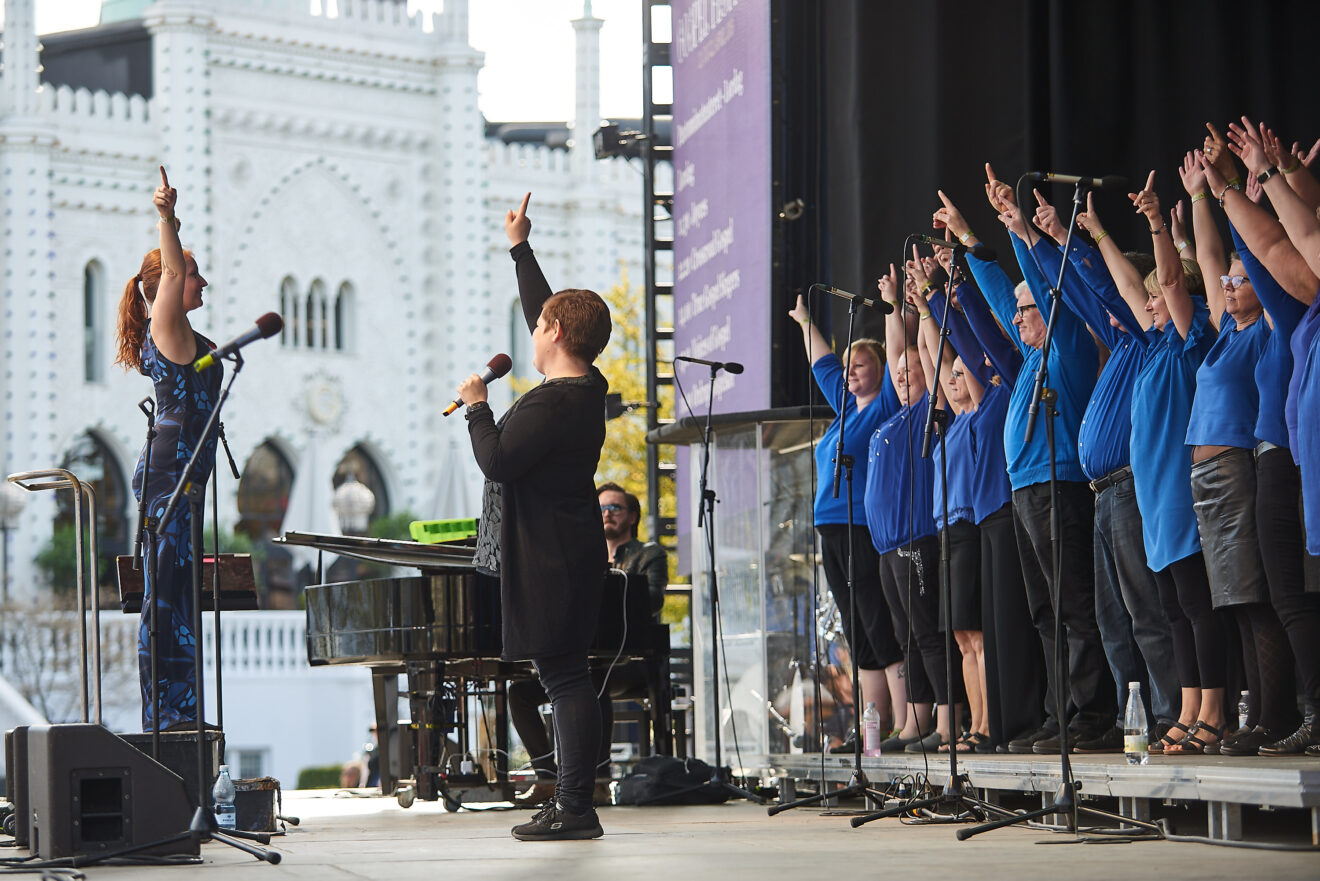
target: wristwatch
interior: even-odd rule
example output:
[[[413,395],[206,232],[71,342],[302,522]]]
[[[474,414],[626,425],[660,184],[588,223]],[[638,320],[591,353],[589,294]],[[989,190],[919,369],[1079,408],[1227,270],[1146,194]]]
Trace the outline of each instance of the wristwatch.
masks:
[[[1262,186],[1267,182],[1269,178],[1278,173],[1274,168],[1266,168],[1265,170],[1255,176],[1257,180]]]

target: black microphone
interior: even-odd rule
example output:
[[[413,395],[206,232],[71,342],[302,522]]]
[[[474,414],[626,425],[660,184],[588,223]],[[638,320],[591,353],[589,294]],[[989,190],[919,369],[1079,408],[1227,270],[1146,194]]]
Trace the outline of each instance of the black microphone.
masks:
[[[269,337],[281,332],[284,322],[279,314],[272,312],[268,312],[257,319],[253,328],[226,344],[197,359],[193,365],[194,370],[199,373],[252,342]]]
[[[509,355],[502,353],[495,355],[488,363],[487,368],[479,377],[483,383],[488,385],[495,380],[504,376],[511,370],[512,362]],[[462,398],[456,398],[442,414],[447,417],[464,404]]]
[[[725,370],[728,374],[741,374],[745,369],[743,365],[737,362],[719,362],[685,356],[676,356],[674,362],[685,362],[703,365],[710,367],[717,371],[721,369]]]
[[[859,304],[876,310],[884,314],[889,314],[893,312],[893,306],[882,299],[869,299],[826,285],[818,283],[812,286],[827,293]]]
[[[1088,187],[1095,189],[1108,188],[1126,188],[1128,182],[1126,178],[1116,175],[1107,176],[1100,178],[1063,174],[1041,171],[1037,171],[1026,174],[1027,179],[1049,182],[1069,184],[1081,183]]]
[[[992,261],[996,259],[996,254],[992,249],[979,242],[974,246],[966,246],[957,241],[948,241],[944,239],[922,234],[913,234],[907,237],[913,241],[947,249],[957,249],[961,247],[967,252],[972,253],[980,259],[987,261]]]

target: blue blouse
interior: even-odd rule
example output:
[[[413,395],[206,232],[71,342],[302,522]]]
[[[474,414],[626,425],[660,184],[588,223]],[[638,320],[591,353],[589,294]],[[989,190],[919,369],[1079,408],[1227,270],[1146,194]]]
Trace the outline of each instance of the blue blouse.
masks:
[[[948,522],[944,518],[944,484],[943,458],[938,437],[934,440],[932,450],[934,495],[933,500],[933,515],[937,529],[944,529],[948,524],[974,520],[974,488],[976,480],[976,467],[974,439],[971,433],[971,421],[975,411],[968,411],[953,417],[948,426],[943,448],[948,457]]]
[[[969,427],[976,466],[973,479],[972,495],[975,522],[979,524],[1010,501],[1012,490],[1008,477],[1003,438],[1012,385],[987,385],[977,410],[971,416]]]
[[[1131,411],[1139,416],[1132,422],[1130,459],[1143,529],[1148,568],[1157,572],[1201,549],[1191,493],[1191,449],[1185,441],[1195,393],[1197,372],[1214,342],[1215,334],[1204,300],[1193,296],[1194,315],[1188,337],[1184,340],[1171,320],[1166,325],[1159,341],[1152,347],[1137,378],[1132,397]]]
[[[1285,416],[1288,428],[1291,449],[1295,452],[1299,446],[1299,396],[1301,381],[1304,374],[1307,355],[1320,327],[1320,291],[1295,329],[1290,344],[1294,362],[1294,369],[1290,379],[1285,407]]]
[[[1306,511],[1306,542],[1308,554],[1320,557],[1320,432],[1317,428],[1316,414],[1320,411],[1320,334],[1313,334],[1302,367],[1298,390],[1297,407],[1303,421],[1297,432],[1297,444],[1294,449],[1300,469],[1304,510]],[[1314,304],[1307,317],[1314,319],[1315,311]],[[1320,322],[1312,320],[1312,329]],[[1320,303],[1320,296],[1315,302]]]
[[[1244,328],[1237,327],[1232,317],[1226,312],[1221,317],[1218,337],[1197,372],[1195,396],[1186,434],[1186,443],[1190,445],[1219,445],[1252,449],[1256,446],[1255,430],[1259,407],[1259,392],[1255,379],[1256,366],[1269,339],[1270,329],[1263,316]]]
[[[899,409],[873,433],[869,445],[865,501],[866,519],[876,551],[882,554],[921,538],[935,534],[935,525],[931,506],[933,497],[933,460],[920,456],[920,446],[928,395],[924,395],[910,406]]]
[[[865,523],[864,505],[869,441],[876,428],[899,409],[897,395],[886,375],[879,395],[866,407],[858,412],[855,397],[843,387],[844,369],[839,357],[831,352],[819,358],[812,367],[816,381],[836,414],[834,421],[828,426],[815,448],[817,485],[814,509],[815,524],[847,524],[848,487],[845,473],[841,476],[839,497],[834,499],[833,490],[834,463],[841,425],[839,415],[841,393],[847,413],[843,451],[854,458],[852,493],[854,524],[861,525]]]

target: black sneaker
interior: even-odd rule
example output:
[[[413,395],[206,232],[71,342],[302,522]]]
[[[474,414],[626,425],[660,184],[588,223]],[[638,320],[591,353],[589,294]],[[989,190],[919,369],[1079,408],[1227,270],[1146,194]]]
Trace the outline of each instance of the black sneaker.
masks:
[[[1263,756],[1282,756],[1303,754],[1309,746],[1320,744],[1320,727],[1316,726],[1314,717],[1308,717],[1294,733],[1276,742],[1264,745],[1259,748],[1259,754]]]
[[[1007,751],[1012,754],[1033,754],[1033,745],[1036,741],[1051,737],[1057,738],[1058,731],[1052,727],[1042,727],[1042,728],[1009,741]]]
[[[1124,732],[1115,726],[1111,726],[1100,734],[1083,736],[1076,739],[1072,751],[1079,754],[1120,753],[1124,752]]]
[[[1063,739],[1058,732],[1054,732],[1033,742],[1031,752],[1038,755],[1058,755],[1060,750]],[[1077,731],[1069,730],[1066,735],[1067,748],[1070,753],[1074,751],[1079,742],[1083,737],[1088,738],[1098,737],[1098,735],[1084,734]]]
[[[524,841],[579,840],[595,839],[602,836],[603,832],[595,808],[588,808],[584,814],[574,814],[562,809],[557,802],[552,802],[536,814],[530,822],[513,827],[511,833],[514,838]]]

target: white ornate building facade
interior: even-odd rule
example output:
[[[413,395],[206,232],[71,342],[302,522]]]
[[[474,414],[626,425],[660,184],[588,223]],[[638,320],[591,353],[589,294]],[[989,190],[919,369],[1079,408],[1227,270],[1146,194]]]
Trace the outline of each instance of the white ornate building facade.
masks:
[[[599,120],[599,22],[587,9],[577,22],[576,122],[501,128],[483,120],[476,99],[482,56],[468,44],[467,0],[447,0],[441,15],[408,17],[402,0],[339,0],[334,17],[310,12],[308,0],[109,0],[102,8],[125,21],[37,40],[31,0],[6,0],[0,122],[0,472],[87,466],[100,481],[109,510],[102,545],[125,553],[136,512],[128,485],[147,427],[136,403],[151,392],[148,381],[113,365],[116,305],[156,234],[150,197],[163,164],[178,192],[183,239],[211,284],[193,326],[218,343],[235,337],[268,310],[284,315],[283,337],[253,345],[223,417],[243,483],[217,463],[222,529],[245,522],[250,533],[333,528],[329,505],[332,483],[352,470],[379,493],[376,514],[408,510],[423,518],[476,516],[480,476],[472,463],[463,419],[441,416],[458,380],[503,350],[528,374],[528,343],[502,227],[503,212],[532,190],[533,243],[552,286],[610,287],[623,270],[642,278],[641,176],[622,159],[595,161],[590,137]],[[9,542],[8,579],[17,597],[36,591],[35,551],[50,538],[58,501],[49,493],[32,495]],[[90,59],[109,84],[146,83],[142,94],[126,94],[61,74]],[[493,389],[496,407],[508,402],[508,384]],[[132,70],[135,40],[143,56]]]

